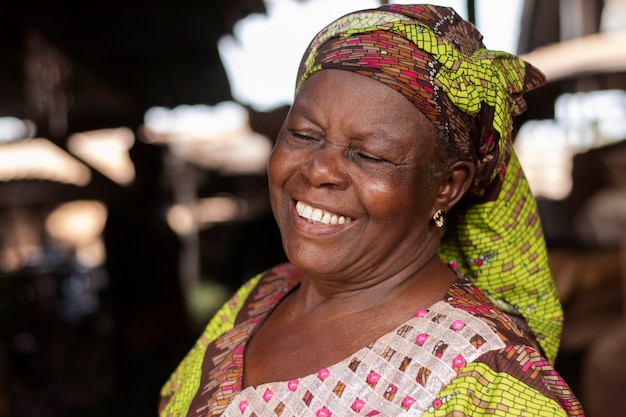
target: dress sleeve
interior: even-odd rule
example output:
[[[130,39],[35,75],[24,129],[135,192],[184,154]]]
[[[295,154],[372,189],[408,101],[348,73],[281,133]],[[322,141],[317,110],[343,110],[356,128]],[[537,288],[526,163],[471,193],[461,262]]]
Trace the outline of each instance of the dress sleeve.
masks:
[[[544,357],[534,349],[527,346],[508,346],[501,350],[489,352],[464,367],[451,382],[442,389],[423,416],[453,416],[458,417],[483,415],[539,417],[564,416],[584,416],[581,404],[562,378]]]
[[[189,406],[200,385],[203,361],[208,345],[215,340],[222,334],[232,328],[236,318],[244,303],[263,275],[259,274],[241,287],[229,301],[224,304],[211,320],[198,340],[161,389],[161,396],[158,409],[160,417],[186,416]]]

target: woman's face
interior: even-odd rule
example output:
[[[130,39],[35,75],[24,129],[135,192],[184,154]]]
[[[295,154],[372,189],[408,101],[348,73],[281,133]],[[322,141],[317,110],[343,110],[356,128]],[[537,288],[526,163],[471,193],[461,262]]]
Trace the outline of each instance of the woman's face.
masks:
[[[433,255],[437,245],[430,219],[436,210],[435,203],[437,188],[431,172],[436,134],[431,124],[406,98],[382,83],[346,70],[323,70],[312,75],[296,96],[293,106],[280,132],[268,166],[271,203],[281,233],[286,254],[291,261],[305,271],[320,274],[357,277],[361,274],[392,273],[413,264],[420,254]]]

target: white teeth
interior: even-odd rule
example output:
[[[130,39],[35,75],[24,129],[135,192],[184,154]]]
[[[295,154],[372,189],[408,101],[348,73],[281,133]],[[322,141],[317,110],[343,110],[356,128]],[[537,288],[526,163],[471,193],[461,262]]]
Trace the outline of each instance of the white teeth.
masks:
[[[311,219],[315,221],[321,221],[323,217],[323,213],[321,209],[314,209],[312,214]]]
[[[303,217],[310,219],[312,217],[313,209],[311,206],[303,205],[302,208],[301,212],[299,214]]]
[[[298,214],[302,217],[308,220],[312,223],[333,224],[331,225],[342,224],[346,224],[352,221],[351,217],[337,215],[337,214],[326,212],[318,208],[314,208],[300,201],[296,202],[296,209]]]

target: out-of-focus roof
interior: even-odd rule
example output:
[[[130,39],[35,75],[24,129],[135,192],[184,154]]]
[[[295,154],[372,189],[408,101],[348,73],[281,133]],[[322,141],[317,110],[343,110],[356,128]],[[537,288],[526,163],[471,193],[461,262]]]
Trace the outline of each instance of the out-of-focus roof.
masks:
[[[74,132],[121,125],[138,126],[147,108],[157,105],[167,106],[202,103],[211,104],[230,99],[229,85],[217,51],[217,40],[222,34],[231,33],[233,25],[240,19],[254,12],[265,13],[264,0],[171,0],[158,2],[139,0],[95,2],[3,0],[0,14],[0,115],[34,119],[38,109],[33,107],[47,103],[34,103],[30,96],[32,88],[43,90],[51,96],[59,94],[68,107],[67,129],[60,129],[61,136]],[[46,130],[46,123],[36,120],[43,137],[56,136]],[[71,82],[72,91],[63,91],[63,82]],[[36,79],[27,79],[30,70]]]
[[[524,59],[541,69],[545,74],[549,82],[582,76],[622,72],[626,71],[626,30],[611,32],[601,32],[570,40],[541,47],[522,55]]]
[[[554,115],[554,103],[561,94],[602,89],[626,89],[626,55],[624,45],[626,29],[626,0],[525,0],[524,5],[518,51],[523,57],[546,73],[548,80],[547,85],[525,95],[529,110],[517,119],[520,125],[526,120],[537,119],[552,119]]]

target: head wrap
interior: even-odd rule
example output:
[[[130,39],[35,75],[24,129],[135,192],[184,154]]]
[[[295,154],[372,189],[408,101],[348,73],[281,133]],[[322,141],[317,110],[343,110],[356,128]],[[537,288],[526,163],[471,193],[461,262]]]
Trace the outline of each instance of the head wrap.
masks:
[[[454,269],[472,281],[506,312],[523,317],[549,360],[553,362],[557,353],[562,323],[562,311],[548,267],[547,254],[536,204],[513,149],[511,135],[512,117],[526,110],[523,93],[540,85],[545,81],[543,74],[519,58],[505,52],[485,49],[482,36],[472,24],[462,19],[451,8],[427,5],[387,5],[379,8],[351,13],[333,22],[315,36],[304,55],[299,68],[296,90],[316,71],[331,68],[349,70],[375,79],[400,92],[424,114],[442,134],[459,159],[471,161],[477,166],[475,179],[463,203],[452,213],[438,253]]]

